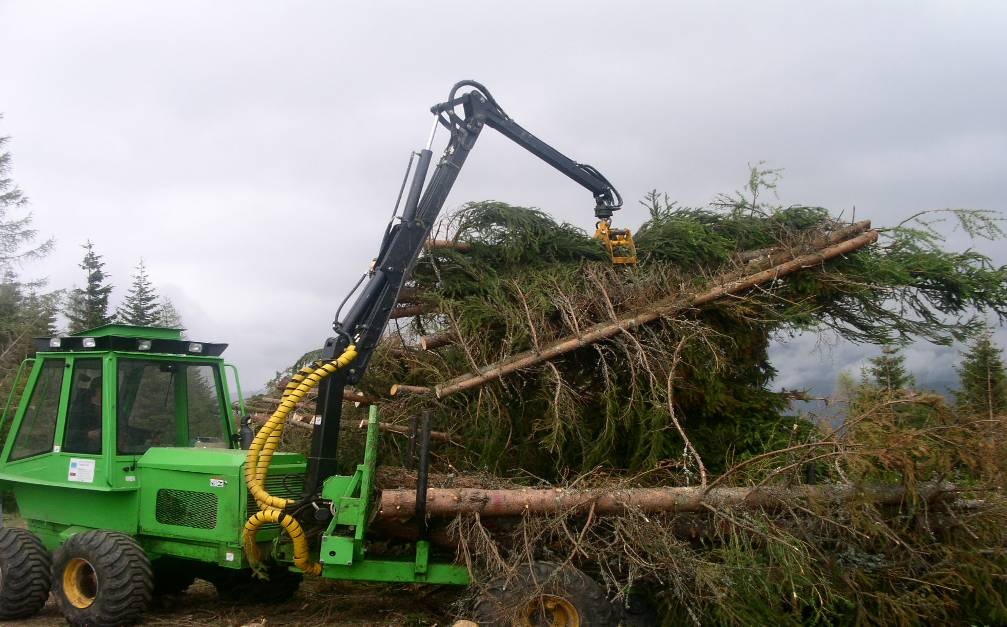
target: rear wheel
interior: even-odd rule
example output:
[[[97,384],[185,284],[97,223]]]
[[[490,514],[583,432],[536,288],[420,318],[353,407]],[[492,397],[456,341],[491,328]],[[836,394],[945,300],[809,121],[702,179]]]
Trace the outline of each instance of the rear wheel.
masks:
[[[95,627],[117,626],[136,622],[148,608],[153,590],[153,575],[148,557],[132,537],[116,532],[93,530],[73,535],[56,553],[53,560],[53,591],[65,619],[72,625]]]
[[[10,528],[0,528],[0,619],[13,619],[26,618],[34,615],[44,606],[49,596],[51,577],[51,561],[49,553],[34,534],[24,529]]]
[[[523,627],[609,627],[617,624],[614,607],[607,599],[602,587],[577,568],[545,562],[536,562],[514,577],[497,579],[490,582],[476,605],[476,614],[480,625],[515,625]]]

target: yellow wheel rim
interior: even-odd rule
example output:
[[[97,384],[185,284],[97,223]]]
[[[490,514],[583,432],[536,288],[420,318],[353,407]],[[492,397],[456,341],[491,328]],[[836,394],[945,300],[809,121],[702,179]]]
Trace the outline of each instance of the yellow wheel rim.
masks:
[[[522,626],[527,627],[547,626],[552,627],[580,627],[579,613],[573,604],[561,597],[552,595],[540,595],[530,602],[526,607],[522,617],[523,619]]]
[[[86,560],[82,558],[72,558],[63,571],[63,592],[68,601],[75,607],[82,609],[91,606],[97,595],[97,575],[92,565]]]

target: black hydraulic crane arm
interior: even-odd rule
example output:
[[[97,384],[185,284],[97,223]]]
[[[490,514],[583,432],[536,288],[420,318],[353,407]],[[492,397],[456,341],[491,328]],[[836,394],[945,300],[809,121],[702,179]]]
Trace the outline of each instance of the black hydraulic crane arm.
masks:
[[[322,382],[316,414],[322,418],[314,428],[306,488],[308,496],[319,492],[323,480],[337,472],[337,451],[343,392],[346,385],[360,381],[406,281],[470,151],[485,126],[493,128],[589,190],[595,198],[595,215],[599,221],[609,222],[613,213],[622,206],[621,196],[602,174],[590,165],[577,163],[521,127],[507,115],[484,86],[474,81],[461,81],[452,88],[448,100],[431,108],[439,124],[450,130],[450,140],[425,189],[424,185],[431,158],[432,131],[428,147],[419,153],[419,160],[399,222],[389,228],[382,242],[367,283],[347,315],[333,324],[336,335],[328,339],[323,350],[323,358],[330,359],[340,354],[349,344],[355,344],[359,356],[347,367]],[[466,87],[473,88],[460,96],[458,91]],[[456,113],[459,105],[462,109],[462,117]]]

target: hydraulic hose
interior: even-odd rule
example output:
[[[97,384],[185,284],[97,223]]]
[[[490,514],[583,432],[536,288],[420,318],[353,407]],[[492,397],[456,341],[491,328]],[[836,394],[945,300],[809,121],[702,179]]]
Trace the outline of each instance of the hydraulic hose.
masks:
[[[279,445],[287,415],[292,411],[309,390],[315,387],[323,379],[343,368],[357,357],[356,347],[352,344],[335,360],[315,364],[303,368],[291,378],[284,391],[279,407],[256,435],[246,457],[245,478],[249,490],[262,510],[250,516],[243,529],[243,541],[247,557],[252,564],[260,563],[261,557],[256,541],[257,532],[262,525],[268,523],[278,523],[290,537],[294,548],[294,564],[306,574],[317,575],[321,572],[321,564],[311,561],[307,541],[297,519],[281,510],[296,501],[270,495],[265,489],[264,484],[273,454]]]
[[[252,564],[258,564],[263,560],[255,539],[259,528],[263,525],[269,523],[278,523],[285,531],[292,540],[294,549],[293,564],[307,575],[321,575],[322,565],[311,560],[306,538],[300,525],[294,517],[276,509],[270,509],[258,512],[249,518],[244,527],[243,539],[246,555]]]
[[[285,390],[279,406],[256,435],[246,457],[245,478],[249,490],[262,509],[272,508],[283,509],[295,501],[269,495],[263,485],[273,453],[278,448],[286,418],[308,392],[322,380],[344,367],[356,358],[357,354],[355,346],[351,345],[336,359],[322,364],[314,368],[304,368],[292,378]]]

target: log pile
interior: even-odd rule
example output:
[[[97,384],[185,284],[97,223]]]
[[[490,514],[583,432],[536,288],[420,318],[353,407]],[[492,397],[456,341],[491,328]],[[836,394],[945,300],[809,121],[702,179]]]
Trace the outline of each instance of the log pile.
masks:
[[[715,286],[696,294],[686,294],[659,301],[648,307],[621,315],[617,321],[598,324],[573,337],[564,338],[537,349],[513,356],[436,386],[435,393],[440,398],[480,386],[513,372],[556,358],[572,351],[632,330],[661,318],[672,317],[688,309],[702,306],[722,298],[737,294],[804,269],[815,268],[836,257],[856,251],[877,241],[878,232],[869,230],[871,222],[865,221],[841,230],[818,242],[822,247],[811,253],[795,257],[784,250],[769,255],[754,268],[746,266],[746,270],[762,270],[747,275],[735,271],[714,281]]]
[[[878,398],[874,404],[833,403],[842,418],[819,424],[787,413],[788,402],[810,394],[772,388],[771,339],[808,329],[827,329],[854,341],[881,343],[900,332],[945,342],[950,336],[937,318],[967,316],[972,309],[1005,311],[1004,278],[986,259],[944,252],[908,229],[872,230],[870,222],[844,223],[818,207],[749,205],[733,198],[714,208],[683,208],[651,198],[650,220],[635,232],[640,265],[616,269],[589,235],[532,210],[491,203],[470,204],[437,229],[400,296],[392,326],[359,389],[346,394],[345,416],[367,403],[380,402],[384,432],[410,435],[409,418],[430,410],[437,429],[426,508],[433,540],[457,548],[458,558],[486,573],[513,573],[527,560],[543,554],[588,569],[617,593],[649,582],[667,609],[665,623],[797,624],[811,616],[823,623],[940,623],[960,619],[947,608],[1007,607],[981,576],[1007,567],[999,551],[1007,541],[1002,420],[967,421],[934,398],[910,394]],[[400,477],[381,482],[374,532],[415,538],[416,490]],[[967,614],[975,624],[998,624],[1006,616]],[[400,438],[386,438],[385,462]],[[308,430],[312,416],[298,417]]]

